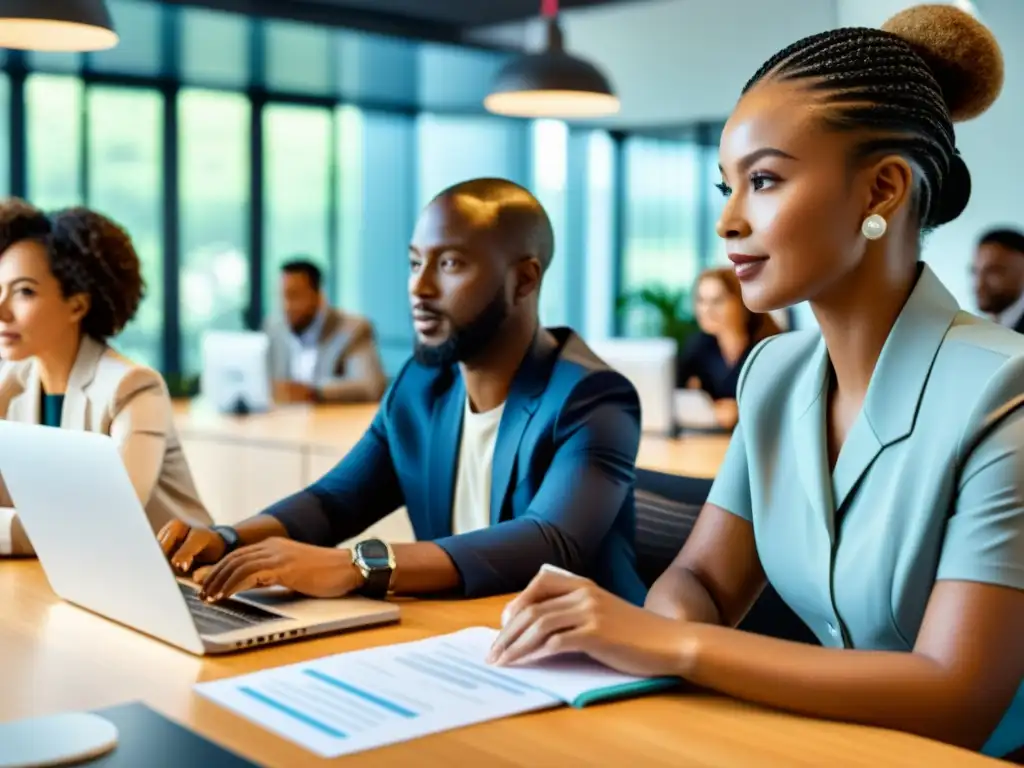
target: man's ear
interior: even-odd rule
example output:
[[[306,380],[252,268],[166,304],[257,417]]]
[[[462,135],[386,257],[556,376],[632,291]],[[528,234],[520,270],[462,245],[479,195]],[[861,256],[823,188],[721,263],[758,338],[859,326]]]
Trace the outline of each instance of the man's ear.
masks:
[[[864,217],[876,214],[889,221],[902,206],[909,203],[913,195],[914,181],[913,170],[907,161],[899,155],[890,155],[881,159],[870,168],[869,175],[868,205],[864,213]]]
[[[517,304],[524,300],[534,293],[539,291],[542,274],[542,268],[539,261],[534,257],[528,256],[519,260],[516,266],[516,275],[514,299]]]

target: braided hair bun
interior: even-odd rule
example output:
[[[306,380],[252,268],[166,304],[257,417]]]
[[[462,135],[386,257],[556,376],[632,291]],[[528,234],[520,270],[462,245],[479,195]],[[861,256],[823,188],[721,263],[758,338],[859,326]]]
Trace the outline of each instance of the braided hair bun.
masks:
[[[1004,62],[998,43],[990,30],[968,13],[950,5],[926,4],[912,7],[892,17],[882,25],[882,29],[900,37],[925,61],[938,83],[953,122],[961,122],[977,117],[987,110],[1000,94],[1004,80]]]
[[[909,8],[892,17],[882,25],[882,29],[903,39],[926,64],[938,83],[952,122],[963,122],[979,116],[993,104],[1002,90],[1004,79],[1004,62],[999,45],[991,31],[970,14],[951,5],[925,4]],[[931,223],[938,226],[958,218],[969,202],[972,189],[970,172],[959,152],[955,152],[935,206]]]
[[[984,112],[998,96],[1003,83],[1003,63],[999,47],[991,33],[969,14],[947,5],[916,5],[890,19],[882,29],[859,27],[834,29],[801,39],[770,58],[745,86],[744,93],[763,80],[803,81],[818,101],[829,107],[822,120],[833,129],[861,134],[852,148],[854,158],[874,157],[887,152],[901,155],[917,168],[914,198],[918,223],[926,231],[952,221],[964,211],[971,194],[970,172],[957,150],[953,121],[969,119]]]

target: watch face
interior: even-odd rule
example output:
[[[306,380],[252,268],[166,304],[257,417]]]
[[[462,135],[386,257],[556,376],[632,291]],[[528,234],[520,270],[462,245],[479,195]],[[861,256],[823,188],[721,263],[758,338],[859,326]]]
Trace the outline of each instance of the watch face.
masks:
[[[389,567],[389,554],[387,546],[381,541],[377,540],[367,540],[359,544],[359,555],[366,565],[371,568],[385,568]]]

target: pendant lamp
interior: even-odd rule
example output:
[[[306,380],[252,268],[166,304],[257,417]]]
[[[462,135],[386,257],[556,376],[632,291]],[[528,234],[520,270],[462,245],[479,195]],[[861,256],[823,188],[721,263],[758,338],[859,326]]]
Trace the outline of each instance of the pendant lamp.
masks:
[[[489,94],[484,101],[484,107],[492,113],[509,116],[536,118],[584,118],[606,116],[618,112],[620,104],[608,80],[602,72],[588,62],[570,55],[565,51],[562,31],[558,21],[558,0],[542,0],[542,16],[545,24],[546,44],[542,52],[526,54],[512,60],[501,69]]]
[[[74,52],[97,51],[111,48],[119,42],[110,15],[103,0],[0,0],[0,48],[53,52]]]

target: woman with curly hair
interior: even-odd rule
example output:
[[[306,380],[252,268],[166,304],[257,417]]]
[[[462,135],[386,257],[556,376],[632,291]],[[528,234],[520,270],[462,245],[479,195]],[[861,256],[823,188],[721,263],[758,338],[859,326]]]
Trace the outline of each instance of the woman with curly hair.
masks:
[[[908,732],[994,755],[1020,757],[1024,732],[1024,336],[964,312],[921,257],[921,234],[958,218],[970,199],[970,174],[956,147],[954,122],[979,115],[997,98],[1003,79],[1002,55],[990,31],[951,5],[925,5],[906,10],[879,28],[841,28],[802,39],[770,58],[747,84],[723,132],[719,154],[726,205],[718,223],[749,309],[762,313],[808,300],[821,330],[772,335],[751,352],[738,381],[739,422],[706,503],[684,547],[638,609],[570,574],[542,573],[511,604],[491,655],[500,664],[580,651],[624,672],[673,676],[745,700],[810,716]],[[818,647],[743,632],[735,628],[768,581],[817,636]]]
[[[199,498],[173,425],[170,395],[160,374],[121,357],[106,344],[134,317],[145,292],[139,261],[129,235],[112,220],[85,208],[68,209],[49,216],[19,199],[0,202],[0,418],[107,434],[116,441],[132,482],[155,532],[175,517],[209,524],[210,519]],[[32,547],[22,528],[0,477],[0,555],[32,555]]]

